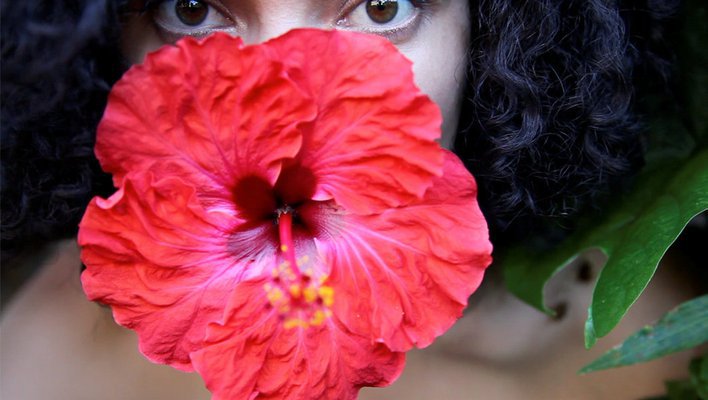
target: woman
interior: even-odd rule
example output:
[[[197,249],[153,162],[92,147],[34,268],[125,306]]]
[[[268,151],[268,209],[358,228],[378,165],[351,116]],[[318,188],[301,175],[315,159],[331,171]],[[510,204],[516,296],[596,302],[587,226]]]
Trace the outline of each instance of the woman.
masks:
[[[441,108],[444,119],[442,145],[455,149],[478,179],[481,199],[497,248],[522,239],[543,246],[556,242],[576,214],[616,187],[642,164],[639,126],[631,107],[633,79],[648,74],[666,74],[668,68],[647,37],[661,38],[660,21],[674,12],[673,4],[653,2],[636,13],[601,1],[529,2],[517,6],[513,1],[492,0],[468,3],[462,0],[337,2],[313,0],[281,1],[91,1],[2,3],[3,47],[3,278],[38,271],[15,295],[3,312],[2,394],[9,399],[56,398],[62,399],[209,398],[198,377],[148,363],[139,355],[134,334],[115,325],[108,310],[86,301],[79,284],[80,263],[73,236],[84,207],[92,196],[110,194],[113,188],[92,155],[94,131],[110,86],[130,64],[140,62],[146,53],[186,35],[201,36],[220,30],[241,36],[248,43],[262,42],[301,25],[362,31],[386,36],[413,62],[417,83]],[[584,261],[555,280],[551,298],[565,311],[556,321],[529,310],[498,286],[493,273],[458,326],[428,349],[411,354],[404,376],[390,388],[363,391],[362,398],[540,398],[635,398],[661,393],[663,380],[680,377],[688,360],[686,355],[613,373],[577,378],[574,371],[604,351],[599,347],[587,354],[580,343],[590,284],[603,260],[591,253]],[[614,343],[689,296],[681,279],[673,275],[655,281],[654,287],[607,342]],[[636,385],[625,385],[630,376]]]

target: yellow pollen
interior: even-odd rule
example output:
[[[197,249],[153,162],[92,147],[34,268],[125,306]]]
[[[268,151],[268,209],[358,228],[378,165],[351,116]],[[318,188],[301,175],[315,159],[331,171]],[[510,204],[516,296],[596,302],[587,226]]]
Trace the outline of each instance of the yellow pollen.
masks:
[[[327,286],[320,286],[318,289],[318,294],[322,300],[324,306],[329,307],[333,306],[334,300],[334,291],[331,287]]]
[[[293,298],[298,298],[301,296],[302,292],[302,287],[298,284],[293,284],[288,287],[289,292]]]
[[[284,323],[284,328],[286,329],[290,329],[298,327],[303,328],[308,328],[309,326],[308,322],[303,320],[299,318],[289,318],[291,319],[287,319]]]
[[[313,303],[317,298],[317,292],[312,286],[308,286],[303,290],[303,294],[304,298],[307,303]]]
[[[321,310],[317,310],[311,318],[309,322],[311,323],[309,324],[316,326],[320,325],[324,322],[325,316],[323,311]]]
[[[283,252],[287,252],[288,248],[288,246],[283,244],[282,246],[281,244],[281,251]]]
[[[266,284],[264,288],[265,289],[267,298],[270,304],[276,306],[279,302],[279,300],[283,299],[283,293],[281,289],[279,288],[275,288],[268,284]]]

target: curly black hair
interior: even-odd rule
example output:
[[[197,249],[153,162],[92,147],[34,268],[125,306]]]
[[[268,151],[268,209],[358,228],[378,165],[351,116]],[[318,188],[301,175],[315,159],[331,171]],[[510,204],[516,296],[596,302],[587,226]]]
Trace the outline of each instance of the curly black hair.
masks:
[[[637,68],[665,75],[669,69],[665,54],[654,50],[661,37],[661,22],[676,11],[677,2],[669,0],[620,1],[584,0],[554,1],[477,0],[471,3],[472,33],[467,91],[455,148],[478,179],[482,206],[494,233],[500,237],[533,233],[543,220],[563,219],[580,211],[641,165],[642,153],[639,127],[632,108]],[[120,54],[120,13],[128,0],[27,0],[20,2],[2,1],[2,84],[0,88],[2,107],[2,252],[5,259],[27,244],[74,235],[84,208],[93,195],[111,193],[110,179],[101,172],[93,154],[94,134],[110,88],[128,66]]]
[[[640,137],[641,127],[632,109],[636,89],[642,90],[638,77],[654,74],[664,81],[671,71],[666,52],[662,50],[663,21],[676,13],[678,1],[535,0],[531,1],[497,0],[479,0],[471,9],[473,25],[465,110],[461,122],[462,134],[457,135],[456,150],[480,182],[480,200],[496,236],[510,241],[535,233],[552,236],[554,229],[572,226],[569,218],[617,187],[643,165],[643,153]]]
[[[3,2],[0,7],[2,31],[2,61],[0,95],[2,106],[1,148],[2,164],[0,179],[2,194],[2,252],[4,261],[27,244],[76,234],[78,222],[92,195],[109,193],[110,181],[101,171],[93,154],[95,128],[102,114],[110,87],[118,79],[125,67],[118,50],[119,24],[117,18],[117,4],[108,0]]]

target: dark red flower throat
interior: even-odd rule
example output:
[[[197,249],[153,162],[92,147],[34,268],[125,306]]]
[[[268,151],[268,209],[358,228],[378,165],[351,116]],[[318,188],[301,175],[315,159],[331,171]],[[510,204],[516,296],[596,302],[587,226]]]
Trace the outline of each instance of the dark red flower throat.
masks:
[[[326,215],[324,204],[331,203],[312,200],[316,187],[317,179],[310,169],[291,161],[284,166],[274,186],[260,176],[249,176],[239,180],[234,189],[234,203],[240,215],[248,220],[235,236],[240,236],[244,233],[243,228],[262,233],[261,239],[269,240],[276,255],[277,264],[273,266],[272,279],[263,285],[268,301],[266,309],[276,309],[286,328],[319,326],[332,314],[330,308],[333,303],[333,290],[324,284],[328,277],[328,272],[316,267],[314,258],[311,254],[312,240],[322,234]]]
[[[253,222],[269,219],[278,218],[278,212],[287,209],[296,211],[306,203],[310,201],[315,192],[317,180],[311,170],[293,161],[284,165],[275,185],[271,185],[267,180],[259,176],[248,176],[239,180],[234,189],[234,203],[241,216]]]

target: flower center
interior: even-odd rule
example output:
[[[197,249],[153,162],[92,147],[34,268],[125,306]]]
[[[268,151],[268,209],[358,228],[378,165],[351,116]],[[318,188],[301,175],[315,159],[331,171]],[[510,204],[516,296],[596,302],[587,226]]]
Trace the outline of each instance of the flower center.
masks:
[[[233,201],[241,216],[252,222],[270,220],[278,215],[274,213],[285,208],[297,209],[304,204],[310,202],[316,186],[316,179],[311,170],[293,162],[284,166],[275,184],[272,185],[260,176],[249,176],[241,178],[233,189]]]
[[[272,280],[263,286],[270,306],[277,310],[284,322],[284,328],[289,329],[297,327],[306,328],[323,324],[331,315],[331,307],[334,301],[332,288],[324,284],[327,279],[327,275],[315,276],[315,270],[309,266],[311,261],[307,255],[297,258],[295,252],[295,247],[293,237],[293,211],[290,207],[286,206],[277,210],[277,217],[279,240],[280,245],[278,250],[277,265],[272,271]]]

